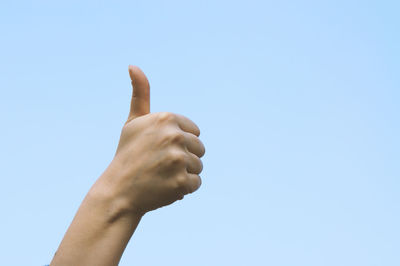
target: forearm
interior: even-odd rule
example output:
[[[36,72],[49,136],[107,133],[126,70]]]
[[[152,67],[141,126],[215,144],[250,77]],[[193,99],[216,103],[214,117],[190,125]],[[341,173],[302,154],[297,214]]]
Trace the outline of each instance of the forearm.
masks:
[[[50,265],[53,266],[81,266],[89,266],[93,265],[98,266],[109,266],[118,265],[123,252],[128,242],[140,221],[142,216],[138,214],[128,213],[121,214],[118,205],[115,201],[112,194],[107,191],[102,183],[104,177],[102,176],[94,185],[86,196],[82,203],[64,237]]]

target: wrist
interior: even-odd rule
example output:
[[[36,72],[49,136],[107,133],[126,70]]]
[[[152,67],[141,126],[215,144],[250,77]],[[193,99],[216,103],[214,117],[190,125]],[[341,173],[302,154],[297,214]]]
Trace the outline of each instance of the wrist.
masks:
[[[145,213],[141,209],[130,202],[123,197],[123,195],[120,195],[119,190],[116,185],[113,181],[115,178],[116,173],[112,171],[112,167],[109,167],[98,179],[88,192],[87,197],[95,204],[101,209],[105,216],[107,222],[112,223],[116,221],[121,219],[126,220],[139,221],[143,217]]]

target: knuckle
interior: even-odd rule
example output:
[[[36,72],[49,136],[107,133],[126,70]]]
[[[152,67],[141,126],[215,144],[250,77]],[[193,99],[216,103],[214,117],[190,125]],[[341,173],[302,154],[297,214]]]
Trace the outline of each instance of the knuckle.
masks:
[[[176,185],[179,189],[180,188],[186,187],[187,181],[187,177],[183,175],[178,175],[176,178]]]
[[[201,132],[200,133],[200,129],[199,127],[194,121],[190,120],[191,121],[193,132],[194,130],[193,134],[197,136],[198,137],[199,137]]]
[[[203,146],[202,145],[200,153],[200,157],[203,157],[205,154],[205,147]]]
[[[199,157],[200,157],[204,156],[205,152],[205,148],[203,144],[199,138],[196,138],[197,145],[199,146]]]
[[[158,113],[158,120],[161,122],[169,122],[173,120],[174,120],[175,116],[173,113],[169,112],[162,112]]]
[[[199,173],[201,173],[203,169],[203,164],[201,160],[199,158],[198,162],[199,160]]]
[[[183,134],[178,131],[174,131],[176,132],[171,133],[168,135],[168,139],[171,141],[169,142],[176,143],[180,144],[184,142],[185,138]]]
[[[171,164],[172,165],[176,165],[176,166],[185,164],[186,158],[185,153],[183,152],[175,151],[171,151],[169,154],[168,158]]]
[[[202,181],[201,177],[198,175],[196,175],[196,181],[193,188],[193,191],[190,192],[192,193],[196,191],[201,187]]]
[[[198,126],[196,124],[195,127],[195,134],[198,138],[200,135],[200,130]]]
[[[178,175],[175,180],[175,187],[177,191],[181,193],[186,194],[188,193],[187,188],[188,180],[187,176],[183,175]]]
[[[200,159],[196,159],[196,161],[189,169],[192,173],[199,174],[202,172],[203,168],[203,164]]]

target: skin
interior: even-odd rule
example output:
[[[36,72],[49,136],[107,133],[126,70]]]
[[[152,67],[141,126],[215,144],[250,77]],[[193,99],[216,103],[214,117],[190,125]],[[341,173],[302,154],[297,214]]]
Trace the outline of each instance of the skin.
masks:
[[[199,175],[203,167],[200,158],[205,154],[205,147],[199,139],[200,130],[197,125],[189,119],[181,115],[167,112],[155,113],[150,113],[150,88],[148,80],[142,71],[137,66],[129,66],[129,73],[132,81],[133,91],[129,116],[122,130],[117,150],[111,163],[93,185],[82,202],[53,259],[50,266],[112,266],[118,264],[129,240],[132,236],[142,217],[148,212],[170,204],[197,190],[201,184],[201,179]]]

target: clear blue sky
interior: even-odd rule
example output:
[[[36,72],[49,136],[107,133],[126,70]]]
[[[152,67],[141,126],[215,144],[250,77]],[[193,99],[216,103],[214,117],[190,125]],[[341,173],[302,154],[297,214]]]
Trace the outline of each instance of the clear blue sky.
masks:
[[[147,75],[151,84],[152,112],[169,111],[186,115],[198,124],[207,151],[204,159],[203,184],[199,191],[172,205],[146,215],[128,246],[120,265],[228,266],[266,265],[277,266],[400,266],[400,34],[399,1],[173,1],[1,1],[0,6],[0,117],[1,127],[0,150],[1,265],[41,265],[49,263],[85,194],[113,157],[122,125],[127,117],[131,94],[127,64],[139,65]]]

